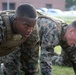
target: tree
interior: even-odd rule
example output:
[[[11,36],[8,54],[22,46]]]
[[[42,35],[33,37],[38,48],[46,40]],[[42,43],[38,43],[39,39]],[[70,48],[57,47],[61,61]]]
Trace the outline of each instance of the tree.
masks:
[[[69,8],[74,5],[74,3],[76,0],[66,0],[66,6],[64,7]]]
[[[69,8],[73,6],[76,7],[76,0],[66,0],[66,6],[64,7]]]

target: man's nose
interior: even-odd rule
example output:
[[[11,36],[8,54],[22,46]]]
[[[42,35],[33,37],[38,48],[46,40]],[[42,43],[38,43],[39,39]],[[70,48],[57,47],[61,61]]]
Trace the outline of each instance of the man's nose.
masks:
[[[28,32],[30,32],[34,29],[32,27],[28,29]]]

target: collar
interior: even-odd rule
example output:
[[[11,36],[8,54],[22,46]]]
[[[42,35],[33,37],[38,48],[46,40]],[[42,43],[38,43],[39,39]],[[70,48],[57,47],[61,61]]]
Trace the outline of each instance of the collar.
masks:
[[[66,24],[62,26],[62,29],[61,36],[62,38],[65,34],[68,27],[68,24]]]

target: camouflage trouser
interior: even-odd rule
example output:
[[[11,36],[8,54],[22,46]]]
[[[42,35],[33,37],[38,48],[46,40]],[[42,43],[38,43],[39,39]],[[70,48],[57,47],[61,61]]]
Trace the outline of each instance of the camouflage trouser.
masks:
[[[57,56],[53,56],[52,61],[53,64],[61,66],[65,66],[72,67],[72,65],[67,55],[63,50],[61,53],[62,54],[60,54]]]
[[[62,63],[63,59],[60,55],[57,56],[53,56],[52,59],[52,64],[56,65],[63,66],[63,61]]]
[[[51,62],[53,53],[53,52],[49,50],[51,49],[43,49],[42,47],[41,52],[41,63],[40,61],[41,71],[42,75],[52,75],[52,60]]]

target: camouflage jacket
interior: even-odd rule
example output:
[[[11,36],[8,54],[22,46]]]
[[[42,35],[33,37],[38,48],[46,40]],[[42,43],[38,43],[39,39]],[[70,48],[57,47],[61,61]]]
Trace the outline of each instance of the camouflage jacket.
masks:
[[[76,55],[75,48],[76,50],[75,46],[71,47],[67,44],[67,42],[62,40],[62,38],[64,35],[68,26],[68,24],[64,22],[64,21],[54,17],[46,15],[48,16],[47,18],[45,14],[43,18],[43,16],[38,18],[38,23],[37,21],[39,28],[39,32],[41,41],[41,45],[42,49],[49,51],[49,49],[52,53],[54,51],[54,47],[58,45],[60,45],[63,49],[69,58],[69,59],[73,65],[73,66],[76,71],[76,66],[75,68],[76,64],[76,56],[75,58]]]
[[[13,15],[8,15],[8,19],[6,21],[8,21],[10,23],[10,25],[5,24],[8,22],[5,23],[4,19],[3,18],[2,15],[0,16],[0,56],[6,55],[7,54],[17,49],[19,45],[21,45],[22,43],[25,42],[26,40],[27,44],[30,44],[30,45],[28,45],[30,47],[34,45],[39,41],[39,35],[38,35],[38,26],[37,25],[35,25],[34,29],[33,29],[33,31],[29,37],[29,38],[28,38],[29,40],[28,40],[28,43],[27,40],[19,34],[17,34],[12,29],[13,20],[14,20],[14,18]],[[34,36],[34,38],[32,38]],[[31,42],[29,42],[31,40]],[[8,20],[9,19],[9,21]],[[7,25],[7,26],[6,25]],[[29,39],[30,38],[30,39]],[[32,44],[31,44],[32,43]]]

